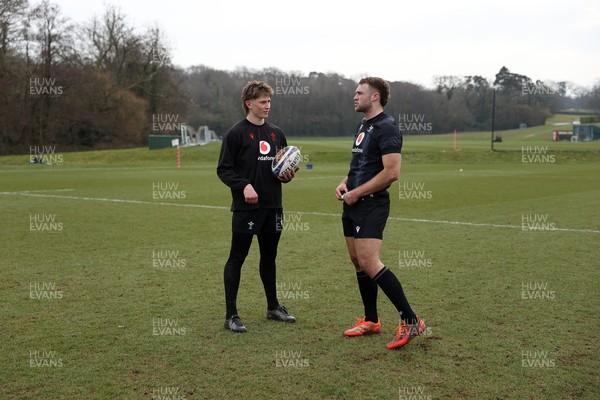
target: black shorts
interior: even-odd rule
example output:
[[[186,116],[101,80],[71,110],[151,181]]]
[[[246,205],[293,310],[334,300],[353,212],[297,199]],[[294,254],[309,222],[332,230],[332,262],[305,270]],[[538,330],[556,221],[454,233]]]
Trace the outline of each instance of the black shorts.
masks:
[[[354,206],[348,206],[345,202],[342,217],[343,231],[345,237],[353,237],[357,239],[372,238],[379,239],[383,239],[383,233],[387,220],[389,216],[390,206],[389,202],[372,201],[369,197],[360,199]]]
[[[281,233],[283,229],[283,209],[273,209],[257,208],[259,209],[234,211],[232,219],[232,231],[238,233],[260,234],[261,233]]]

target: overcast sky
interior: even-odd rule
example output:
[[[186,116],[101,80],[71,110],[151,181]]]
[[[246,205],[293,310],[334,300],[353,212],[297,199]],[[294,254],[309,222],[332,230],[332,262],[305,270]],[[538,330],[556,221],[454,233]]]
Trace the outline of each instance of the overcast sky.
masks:
[[[435,75],[479,75],[492,79],[502,66],[536,80],[551,81],[568,81],[588,88],[600,80],[600,1],[596,0],[507,0],[488,3],[483,0],[357,1],[304,0],[300,1],[196,0],[113,0],[108,3],[119,7],[132,25],[142,29],[157,24],[164,31],[171,49],[173,63],[183,67],[201,64],[218,69],[232,70],[239,66],[255,69],[274,67],[287,72],[335,72],[352,79],[367,75],[380,76],[391,81],[407,81],[431,87]],[[106,0],[49,0],[61,7],[62,13],[74,22],[83,23],[104,13]]]

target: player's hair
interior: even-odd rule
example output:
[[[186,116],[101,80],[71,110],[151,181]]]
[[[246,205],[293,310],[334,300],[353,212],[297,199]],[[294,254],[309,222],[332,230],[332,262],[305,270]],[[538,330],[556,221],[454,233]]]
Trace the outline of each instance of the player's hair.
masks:
[[[381,78],[375,77],[365,77],[360,80],[359,84],[366,84],[376,91],[380,93],[380,103],[382,107],[385,107],[390,97],[390,87],[388,83]]]
[[[249,100],[258,99],[261,95],[266,94],[272,96],[274,92],[272,88],[265,82],[256,80],[252,80],[247,83],[244,87],[241,95],[242,105],[246,114],[248,114],[249,110],[245,103]]]

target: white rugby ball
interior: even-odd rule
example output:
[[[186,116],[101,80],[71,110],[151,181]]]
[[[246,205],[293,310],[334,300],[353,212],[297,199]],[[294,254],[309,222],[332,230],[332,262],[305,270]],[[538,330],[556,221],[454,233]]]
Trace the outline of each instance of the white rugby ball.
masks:
[[[293,146],[287,146],[279,151],[275,156],[272,162],[272,171],[275,176],[282,176],[289,170],[298,170],[302,157],[300,151],[297,147]]]

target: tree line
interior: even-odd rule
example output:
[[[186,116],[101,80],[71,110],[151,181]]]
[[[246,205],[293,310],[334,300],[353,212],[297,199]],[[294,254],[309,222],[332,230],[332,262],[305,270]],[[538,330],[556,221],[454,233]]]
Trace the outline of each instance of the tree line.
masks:
[[[271,111],[271,120],[292,136],[340,136],[354,134],[358,119],[352,101],[357,81],[335,73],[311,72],[307,75],[270,68],[259,70],[241,68],[231,71],[221,71],[203,65],[181,68],[173,64],[164,32],[157,26],[141,29],[132,25],[126,16],[116,6],[107,6],[103,14],[83,23],[73,23],[61,11],[59,7],[48,0],[33,5],[27,0],[3,0],[0,5],[0,154],[27,153],[32,146],[53,145],[62,150],[114,148],[145,145],[150,134],[177,133],[182,124],[192,127],[207,125],[220,136],[244,115],[240,99],[241,89],[247,81],[258,78],[267,82],[275,89]],[[502,67],[492,81],[480,76],[441,76],[435,78],[433,89],[407,82],[390,82],[392,96],[385,111],[395,118],[403,134],[426,134],[490,129],[492,122],[492,100],[495,96],[495,130],[543,124],[549,115],[565,108],[600,109],[600,82],[590,89],[574,87],[566,82],[544,82],[521,75]]]

